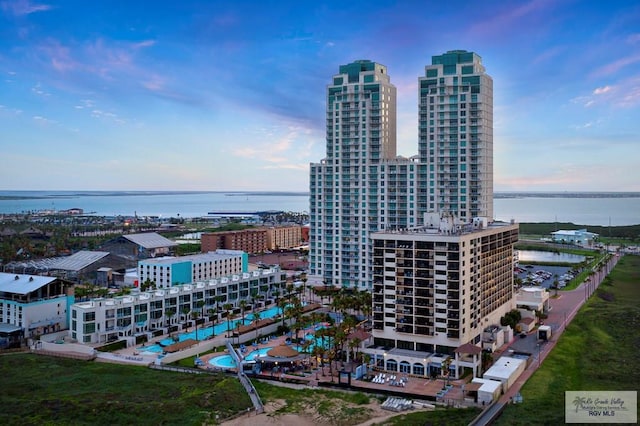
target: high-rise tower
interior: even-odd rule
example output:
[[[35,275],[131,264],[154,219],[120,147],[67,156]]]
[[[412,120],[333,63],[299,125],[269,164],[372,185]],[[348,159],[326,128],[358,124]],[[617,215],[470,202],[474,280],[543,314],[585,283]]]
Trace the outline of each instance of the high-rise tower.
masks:
[[[326,118],[326,157],[319,163],[311,164],[310,185],[310,276],[331,285],[360,288],[370,288],[370,277],[371,269],[369,233],[384,229],[387,219],[384,213],[388,207],[384,204],[382,175],[385,171],[382,165],[387,160],[394,160],[396,156],[396,88],[391,83],[386,66],[367,60],[360,60],[340,67],[327,89]]]
[[[472,52],[454,50],[432,58],[432,65],[425,66],[425,77],[419,78],[419,143],[420,175],[418,208],[421,212],[450,212],[463,223],[468,223],[475,217],[493,218],[493,81],[485,72],[480,56]]]

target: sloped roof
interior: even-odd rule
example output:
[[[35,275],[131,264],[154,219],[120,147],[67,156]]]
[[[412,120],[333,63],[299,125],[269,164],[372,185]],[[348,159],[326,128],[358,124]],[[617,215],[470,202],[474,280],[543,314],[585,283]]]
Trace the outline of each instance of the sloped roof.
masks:
[[[17,294],[25,295],[38,289],[56,280],[56,277],[52,277],[32,275],[5,273],[0,273],[0,292],[12,293]]]
[[[299,355],[299,352],[289,346],[285,345],[279,345],[268,351],[267,354],[268,356],[276,358],[291,358]]]
[[[177,246],[178,244],[154,232],[149,233],[127,234],[122,236],[133,243],[148,249]]]
[[[177,352],[184,349],[191,347],[198,343],[198,341],[194,339],[186,339],[186,340],[172,344],[163,348],[166,352],[170,353]]]
[[[364,341],[368,339],[372,336],[371,333],[368,332],[363,329],[359,328],[354,331],[350,334],[348,335],[348,339],[351,340],[356,339],[356,338],[361,340],[359,341]]]
[[[49,265],[49,269],[57,269],[71,271],[79,271],[109,255],[109,252],[95,251],[80,251],[70,256],[57,258]]]
[[[470,343],[467,343],[460,346],[453,351],[457,353],[470,354],[477,354],[481,353],[482,349],[481,348]]]

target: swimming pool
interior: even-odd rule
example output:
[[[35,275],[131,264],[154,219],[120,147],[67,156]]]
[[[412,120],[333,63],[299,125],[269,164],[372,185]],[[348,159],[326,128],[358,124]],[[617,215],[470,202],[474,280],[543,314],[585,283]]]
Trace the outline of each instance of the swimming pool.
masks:
[[[266,348],[261,348],[253,351],[248,354],[244,359],[248,361],[253,361],[257,357],[264,356],[266,355],[268,351],[272,349],[272,347],[264,347]]]
[[[211,358],[208,362],[211,366],[224,369],[236,368],[237,366],[234,359],[231,355],[223,355],[217,357]],[[266,355],[268,351],[272,349],[272,347],[267,347],[263,348],[257,349],[248,354],[244,359],[247,361],[254,361],[256,357],[258,357]]]
[[[211,366],[224,369],[235,368],[237,367],[235,361],[231,355],[223,355],[217,357],[211,358],[208,362]]]
[[[252,323],[252,321],[249,317],[245,317],[243,322],[242,318],[227,321],[211,326],[194,330],[189,332],[179,333],[177,336],[177,341],[172,338],[167,338],[163,339],[157,344],[140,347],[139,350],[145,352],[158,354],[163,352],[163,347],[171,345],[177,342],[181,342],[188,339],[198,340],[199,341],[207,339],[211,337],[226,333],[229,330],[234,330],[239,322],[244,325],[248,325]],[[280,308],[276,306],[259,312],[261,319],[272,318],[280,313]]]
[[[139,351],[143,353],[158,354],[163,352],[163,349],[161,345],[157,344],[153,344],[153,345],[139,347]]]

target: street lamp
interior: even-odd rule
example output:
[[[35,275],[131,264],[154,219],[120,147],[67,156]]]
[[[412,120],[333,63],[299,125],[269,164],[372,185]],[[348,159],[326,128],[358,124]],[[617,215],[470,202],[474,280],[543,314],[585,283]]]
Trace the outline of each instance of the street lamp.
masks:
[[[537,343],[538,351],[538,368],[540,368],[541,362],[541,343]]]

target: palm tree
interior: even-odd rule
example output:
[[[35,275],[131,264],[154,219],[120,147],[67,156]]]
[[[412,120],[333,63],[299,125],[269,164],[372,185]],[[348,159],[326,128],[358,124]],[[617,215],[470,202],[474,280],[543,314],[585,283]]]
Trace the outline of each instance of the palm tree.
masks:
[[[171,323],[171,318],[175,315],[175,311],[172,309],[167,309],[165,312],[165,314],[167,318],[168,324],[166,325],[170,325]]]
[[[220,303],[225,300],[224,296],[220,295],[216,295],[218,296],[215,296],[216,306],[216,313],[222,312],[220,310]]]
[[[191,310],[187,307],[183,307],[181,311],[181,312],[183,316],[183,321],[187,322],[186,321]]]
[[[227,323],[227,338],[230,337],[230,333],[231,327],[230,328],[231,323],[230,318],[230,313],[233,305],[229,303],[227,303],[223,305],[223,309],[225,310]]]
[[[198,329],[198,325],[197,320],[200,315],[200,312],[195,310],[191,312],[191,316],[194,322],[195,330],[195,340],[198,340],[197,333]]]
[[[215,321],[211,319],[217,314],[217,309],[215,308],[209,308],[207,311],[207,316],[208,314],[209,321],[213,323]]]
[[[258,339],[258,329],[257,327],[258,323],[260,320],[261,319],[260,312],[256,311],[255,310],[252,314],[252,321],[254,325],[256,340]]]
[[[245,311],[247,304],[246,300],[241,300],[239,303],[239,307],[241,308],[242,324],[244,325],[245,313]]]
[[[359,349],[362,342],[362,341],[359,337],[355,337],[351,339],[350,339],[348,343],[349,349],[348,355],[349,354],[355,349],[354,353],[354,357],[353,357],[355,361],[358,361],[359,357],[358,358],[359,353]],[[347,363],[349,360],[349,358],[347,358]]]
[[[278,307],[280,310],[282,318],[282,323],[283,329],[285,326],[285,309],[288,303],[287,302],[285,299],[280,299],[278,302]]]
[[[559,281],[558,280],[558,276],[556,273],[554,276],[554,280],[552,286],[552,287],[554,290],[554,296],[557,296],[558,292]]]

